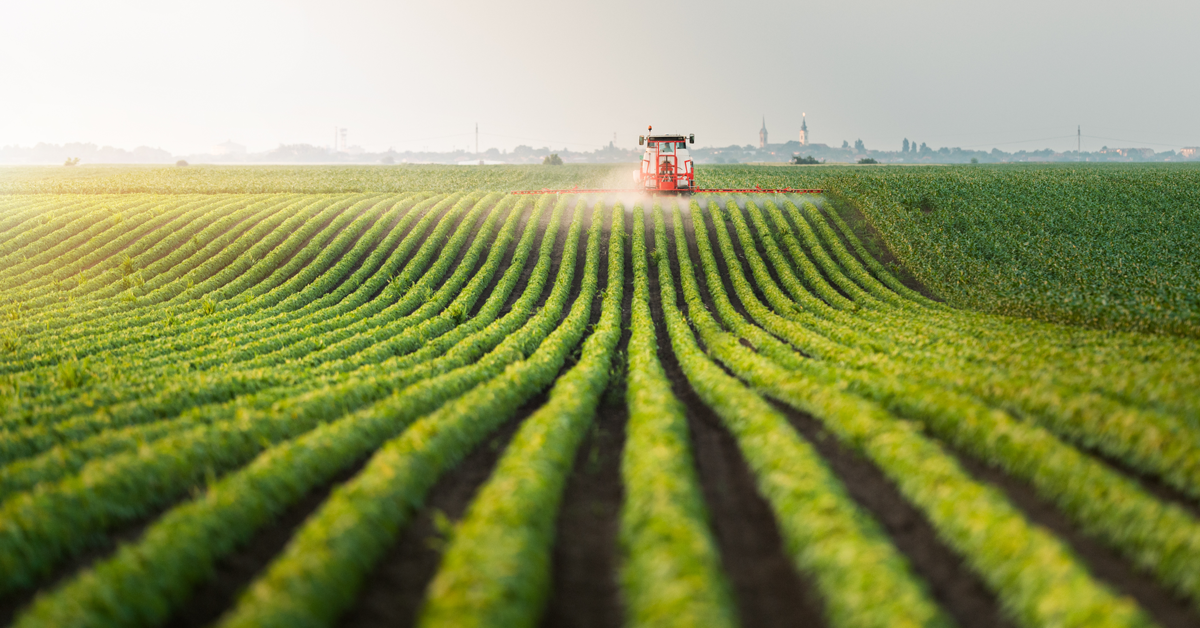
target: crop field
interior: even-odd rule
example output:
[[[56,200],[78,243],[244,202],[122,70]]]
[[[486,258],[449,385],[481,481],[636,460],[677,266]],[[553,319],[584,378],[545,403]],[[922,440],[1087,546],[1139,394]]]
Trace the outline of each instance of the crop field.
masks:
[[[1200,621],[1200,168],[861,168],[708,167],[697,174],[701,185],[820,187],[812,195],[512,195],[522,188],[622,185],[627,167],[211,168],[9,169],[0,178],[0,626],[470,626],[1185,627]]]

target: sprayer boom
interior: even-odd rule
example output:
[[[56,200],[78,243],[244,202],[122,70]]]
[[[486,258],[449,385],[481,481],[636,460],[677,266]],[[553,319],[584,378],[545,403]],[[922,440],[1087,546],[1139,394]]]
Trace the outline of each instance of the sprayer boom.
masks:
[[[647,135],[639,136],[639,145],[646,147],[639,168],[631,173],[636,188],[627,189],[548,189],[524,191],[514,191],[513,194],[606,194],[610,193],[676,194],[716,193],[721,194],[742,193],[746,194],[781,193],[797,194],[822,193],[820,189],[774,188],[695,188],[694,163],[690,156],[689,146],[695,142],[695,134],[651,134],[654,128],[650,126]]]
[[[604,194],[639,193],[676,195],[681,194],[698,194],[707,193],[730,194],[736,193],[749,194],[775,194],[779,193],[796,194],[816,194],[823,193],[823,189],[775,188],[697,188],[675,189],[648,189],[640,188],[618,189],[606,189],[580,188],[576,187],[568,189],[548,189],[513,191],[512,194]]]

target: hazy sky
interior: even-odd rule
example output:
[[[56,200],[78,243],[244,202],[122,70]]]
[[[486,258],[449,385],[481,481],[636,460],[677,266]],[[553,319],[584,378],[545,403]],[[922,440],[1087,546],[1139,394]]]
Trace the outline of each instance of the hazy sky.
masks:
[[[869,148],[896,150],[904,137],[935,146],[1074,149],[1076,124],[1084,130],[1083,150],[1109,146],[1149,146],[1158,150],[1200,145],[1200,3],[1195,0],[1126,2],[802,1],[681,2],[676,0],[583,2],[541,0],[412,2],[240,0],[233,2],[0,0],[0,145],[83,141],[126,148],[149,144],[178,154],[203,153],[228,138],[258,152],[285,143],[332,144],[334,126],[349,128],[349,143],[369,150],[474,148],[474,124],[479,123],[482,148],[526,144],[587,150],[616,140],[630,147],[648,123],[663,131],[693,132],[701,146],[755,143],[763,114],[773,142],[795,139],[805,111],[812,141],[835,145],[861,138]]]

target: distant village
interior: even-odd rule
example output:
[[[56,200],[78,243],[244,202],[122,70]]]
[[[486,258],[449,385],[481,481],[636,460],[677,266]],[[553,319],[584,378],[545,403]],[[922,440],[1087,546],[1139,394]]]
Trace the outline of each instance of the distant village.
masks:
[[[587,151],[521,145],[510,151],[493,148],[475,152],[464,149],[449,151],[397,151],[371,152],[345,142],[345,129],[341,133],[330,147],[305,144],[283,145],[263,152],[249,152],[246,147],[229,140],[213,145],[207,154],[175,155],[158,148],[143,147],[127,150],[87,143],[41,144],[31,147],[5,146],[0,149],[0,164],[61,164],[69,162],[91,164],[369,164],[389,165],[416,164],[488,165],[501,164],[541,164],[554,154],[564,163],[620,163],[635,162],[641,159],[641,149],[617,147],[613,141],[607,146]],[[1200,146],[1162,151],[1140,147],[1103,147],[1097,151],[1020,150],[1016,152],[973,150],[956,147],[935,147],[906,138],[893,149],[866,146],[862,140],[841,140],[840,145],[811,142],[806,117],[802,121],[798,138],[780,143],[771,143],[764,117],[756,143],[718,147],[693,147],[690,154],[697,164],[812,163],[943,164],[1038,162],[1163,162],[1200,161]]]

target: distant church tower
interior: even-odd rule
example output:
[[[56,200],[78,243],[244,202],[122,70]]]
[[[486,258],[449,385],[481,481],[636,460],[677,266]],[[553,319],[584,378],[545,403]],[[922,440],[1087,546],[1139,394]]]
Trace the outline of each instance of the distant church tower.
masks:
[[[804,146],[808,146],[808,138],[807,133],[806,118],[802,118],[802,124],[801,128],[799,132],[799,141],[800,145]]]
[[[764,115],[762,127],[759,132],[760,144],[760,149],[765,149],[767,145],[768,141],[768,134],[767,130],[765,126],[765,117]]]

